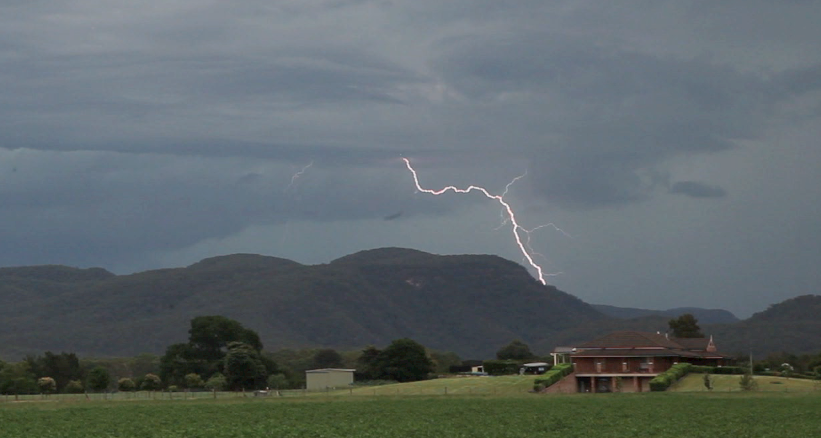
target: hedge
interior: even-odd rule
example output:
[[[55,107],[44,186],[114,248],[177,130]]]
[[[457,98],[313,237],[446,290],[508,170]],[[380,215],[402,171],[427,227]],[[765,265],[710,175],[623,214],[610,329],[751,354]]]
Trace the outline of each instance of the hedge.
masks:
[[[716,374],[745,374],[746,368],[738,366],[724,366],[722,367],[715,367],[713,373]]]
[[[521,366],[522,362],[513,360],[487,360],[483,362],[483,369],[487,374],[496,376],[505,375],[518,374]]]
[[[693,365],[686,363],[679,363],[674,365],[665,372],[658,375],[650,381],[650,387],[651,391],[664,391],[676,381],[690,372]]]
[[[573,365],[568,363],[563,364],[559,364],[553,367],[549,371],[534,380],[534,386],[542,385],[547,388],[573,372]]]

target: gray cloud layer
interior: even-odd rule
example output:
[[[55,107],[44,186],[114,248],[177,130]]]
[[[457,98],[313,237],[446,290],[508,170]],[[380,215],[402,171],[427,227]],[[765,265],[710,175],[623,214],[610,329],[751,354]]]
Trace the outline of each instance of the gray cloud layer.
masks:
[[[193,1],[128,3],[76,0],[64,2],[5,2],[0,8],[0,215],[0,264],[62,263],[72,265],[101,265],[122,271],[188,263],[213,251],[260,250],[252,242],[295,233],[350,236],[332,248],[310,237],[280,238],[270,253],[314,264],[381,242],[414,247],[431,233],[444,233],[427,250],[493,252],[518,260],[517,251],[493,233],[474,238],[475,249],[441,229],[477,219],[466,212],[487,206],[481,196],[434,198],[415,193],[399,156],[411,157],[427,187],[481,182],[499,193],[514,176],[528,173],[508,195],[534,226],[561,217],[581,237],[606,224],[618,235],[643,239],[647,232],[677,237],[646,255],[657,261],[667,249],[701,258],[706,248],[681,248],[690,242],[679,224],[710,216],[715,229],[756,229],[765,218],[748,212],[773,210],[779,196],[769,191],[787,181],[805,188],[777,206],[788,211],[806,242],[820,242],[809,205],[818,205],[817,176],[803,169],[813,160],[788,161],[789,156],[813,155],[807,146],[821,110],[820,4],[813,2],[660,2],[524,1],[513,4],[463,0],[451,2],[294,1],[205,4]],[[636,263],[615,269],[612,253],[580,237],[567,242],[548,235],[539,244],[558,249],[536,248],[566,275],[555,280],[570,292],[592,301],[641,305],[664,281],[631,287],[645,257],[636,249]],[[818,287],[818,276],[803,267],[805,252],[790,253],[790,238],[747,243],[784,256],[778,261],[737,261],[739,265],[691,286],[722,291],[728,297],[718,304],[748,311],[767,303],[766,287],[736,281],[751,266],[770,267],[806,287]],[[654,305],[704,305],[714,293],[684,301],[679,289]],[[690,269],[656,267],[658,278],[672,278]],[[761,290],[751,304],[739,305],[746,290]],[[315,164],[292,185],[291,177],[311,161]],[[713,242],[727,249],[734,233]],[[370,228],[384,230],[379,240],[365,232]],[[752,192],[761,178],[772,182]]]

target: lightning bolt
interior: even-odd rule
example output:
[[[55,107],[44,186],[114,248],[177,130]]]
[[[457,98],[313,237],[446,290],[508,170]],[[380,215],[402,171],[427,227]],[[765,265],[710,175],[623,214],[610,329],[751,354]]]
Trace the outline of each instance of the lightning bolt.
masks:
[[[508,202],[505,201],[504,197],[515,182],[524,177],[527,173],[518,176],[509,182],[501,195],[494,195],[484,188],[479,186],[471,185],[465,189],[461,189],[454,186],[448,186],[438,190],[422,188],[416,170],[412,167],[409,159],[402,157],[402,160],[405,162],[407,169],[411,172],[417,191],[439,196],[449,191],[456,193],[468,193],[474,191],[481,192],[484,196],[497,202],[502,206],[502,223],[500,227],[509,222],[512,226],[512,232],[516,243],[526,262],[535,270],[538,279],[542,284],[546,285],[545,276],[553,276],[561,274],[557,273],[546,274],[543,269],[534,259],[535,255],[544,256],[534,251],[530,244],[530,233],[542,228],[550,227],[570,237],[571,236],[552,223],[541,225],[529,230],[520,225],[513,209]]]
[[[310,163],[305,166],[300,170],[292,175],[290,182],[286,187],[284,190],[286,192],[295,184],[296,180],[304,174],[314,163],[312,160]]]

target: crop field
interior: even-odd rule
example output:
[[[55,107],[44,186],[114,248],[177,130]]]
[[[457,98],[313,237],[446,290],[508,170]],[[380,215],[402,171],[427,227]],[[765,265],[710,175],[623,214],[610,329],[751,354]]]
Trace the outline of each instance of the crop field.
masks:
[[[0,402],[0,436],[7,438],[51,437],[56,438],[101,437],[215,438],[220,437],[402,437],[631,437],[639,436],[666,437],[749,437],[782,436],[805,437],[821,436],[821,397],[816,393],[680,393],[544,395],[466,396],[290,397],[177,400]]]

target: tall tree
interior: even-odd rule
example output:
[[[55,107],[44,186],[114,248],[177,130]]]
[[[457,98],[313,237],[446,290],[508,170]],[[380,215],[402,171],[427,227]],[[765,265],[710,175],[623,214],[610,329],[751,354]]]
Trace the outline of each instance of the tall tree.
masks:
[[[229,349],[224,360],[224,365],[225,375],[229,388],[234,390],[264,388],[267,376],[267,371],[258,351],[251,346],[240,342],[233,342],[229,344]]]
[[[191,320],[191,327],[189,331],[189,342],[196,357],[206,361],[220,361],[227,352],[229,342],[241,342],[258,351],[263,348],[258,334],[252,330],[244,328],[241,323],[223,316],[214,315],[212,316],[199,316]]]
[[[229,344],[233,342],[239,342],[249,347],[258,354],[262,348],[262,344],[257,333],[244,327],[237,321],[221,316],[200,316],[192,319],[189,334],[189,342],[184,344],[174,344],[168,347],[165,354],[160,360],[160,373],[165,384],[185,386],[185,374],[196,373],[206,379],[215,373],[224,371],[225,360]],[[266,368],[275,369],[275,364],[262,361]]]
[[[672,330],[674,337],[681,338],[701,338],[705,337],[697,323],[697,319],[691,314],[687,313],[668,321],[669,328]]]
[[[37,377],[49,376],[55,379],[58,391],[62,391],[70,380],[81,380],[83,375],[79,360],[76,354],[63,352],[58,355],[47,350],[39,361],[41,363],[39,368],[42,375]]]
[[[526,360],[534,358],[535,356],[531,351],[528,345],[520,340],[516,339],[504,347],[497,351],[496,356],[498,360]]]
[[[427,379],[429,373],[433,372],[434,368],[433,363],[426,353],[425,347],[413,340],[408,338],[395,340],[379,354],[378,361],[380,367],[384,378],[401,382],[407,382]]]
[[[111,381],[110,374],[106,368],[99,366],[89,371],[86,382],[86,388],[93,391],[103,391],[107,389]]]
[[[370,345],[364,349],[357,360],[358,373],[366,380],[376,380],[381,377],[381,373],[379,361],[380,359],[381,351],[374,346]]]
[[[186,343],[171,344],[166,350],[160,361],[160,376],[162,380],[168,384],[179,385],[184,384],[185,375],[192,373],[201,374],[206,372],[206,364],[202,361],[195,358],[190,344]]]
[[[0,392],[7,394],[22,394],[31,393],[36,390],[36,383],[35,376],[30,370],[29,364],[25,361],[15,364],[6,364],[0,371]]]

